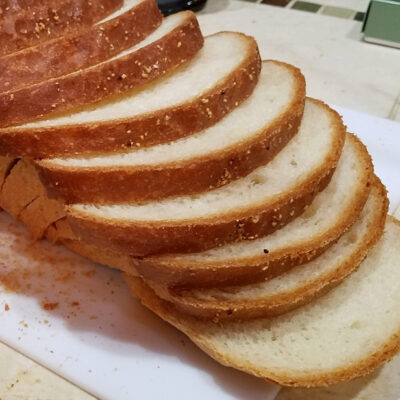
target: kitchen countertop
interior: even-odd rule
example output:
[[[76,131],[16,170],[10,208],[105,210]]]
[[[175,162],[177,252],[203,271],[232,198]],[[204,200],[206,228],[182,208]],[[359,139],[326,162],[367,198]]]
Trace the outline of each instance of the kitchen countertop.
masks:
[[[221,30],[237,30],[256,37],[263,59],[277,59],[291,63],[300,67],[307,80],[307,91],[309,96],[320,98],[328,103],[346,107],[370,114],[395,120],[400,122],[400,50],[366,43],[361,40],[361,23],[352,19],[346,19],[291,9],[259,4],[255,1],[209,0],[205,9],[198,15],[204,34],[209,34]],[[0,343],[0,400],[45,400],[49,399],[66,400],[86,400],[94,398],[63,379],[6,346]],[[320,0],[319,4],[332,5],[352,8],[358,11],[364,11],[369,1],[342,0],[338,1]]]

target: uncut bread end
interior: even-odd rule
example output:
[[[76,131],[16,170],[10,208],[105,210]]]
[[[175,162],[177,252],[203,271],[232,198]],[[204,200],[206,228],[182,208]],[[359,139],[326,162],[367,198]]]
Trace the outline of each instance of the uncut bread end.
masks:
[[[261,62],[257,45],[254,39],[238,33],[222,32],[206,38],[204,46],[194,59],[180,67],[171,74],[163,77],[139,90],[100,104],[93,108],[88,108],[75,113],[14,127],[0,129],[0,155],[14,155],[20,157],[45,158],[72,154],[95,153],[124,150],[134,147],[146,147],[178,139],[212,126],[232,110],[240,105],[252,92],[257,82],[261,67]],[[227,48],[239,46],[241,51],[232,64],[218,51],[221,46]],[[202,74],[202,88],[192,89],[193,70]],[[207,66],[213,70],[214,64],[219,65],[218,73],[205,75],[204,70]],[[182,99],[177,101],[174,90],[182,85]],[[168,95],[168,101],[163,97]],[[154,102],[161,103],[154,106]]]
[[[34,239],[40,239],[50,224],[59,219],[65,217],[65,213],[63,204],[53,199],[49,199],[36,171],[35,167],[27,160],[9,159],[1,157],[0,164],[0,171],[5,172],[2,177],[3,181],[0,190],[0,206],[12,216],[23,223],[27,227]]]
[[[250,175],[219,188],[193,196],[184,196],[141,204],[124,203],[112,205],[82,204],[67,206],[68,218],[78,237],[88,243],[126,252],[134,256],[144,256],[156,254],[179,252],[186,253],[206,250],[226,243],[244,240],[253,240],[276,231],[305,211],[314,198],[329,182],[338,162],[343,146],[346,132],[339,115],[321,102],[307,99],[305,112],[299,132],[271,162],[253,171]],[[319,149],[312,157],[305,157],[304,147],[312,144]],[[301,161],[301,165],[293,164],[294,155]],[[274,180],[275,192],[270,190]],[[285,179],[279,179],[282,172]]]
[[[173,306],[162,300],[139,278],[124,276],[134,295],[148,308],[183,332],[204,351],[220,363],[285,386],[308,387],[318,387],[331,385],[365,375],[391,359],[400,349],[400,315],[397,311],[400,306],[400,252],[397,244],[400,233],[400,222],[389,217],[386,224],[385,233],[363,262],[359,269],[326,295],[305,306],[278,317],[215,324],[207,321],[201,321],[178,312]]]

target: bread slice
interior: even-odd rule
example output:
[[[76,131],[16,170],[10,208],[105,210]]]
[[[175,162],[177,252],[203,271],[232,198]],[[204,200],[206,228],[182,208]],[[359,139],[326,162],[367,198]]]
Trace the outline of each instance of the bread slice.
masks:
[[[154,0],[125,0],[121,8],[96,24],[73,34],[54,39],[0,58],[0,92],[13,91],[24,86],[79,70],[106,60],[141,41],[160,25],[162,17]]]
[[[113,203],[125,201],[144,201],[161,199],[167,196],[196,193],[224,185],[246,175],[259,166],[267,163],[282,149],[298,130],[304,110],[305,90],[305,81],[299,70],[289,65],[274,61],[264,61],[259,81],[252,95],[237,108],[215,125],[203,131],[177,141],[148,148],[131,150],[117,153],[45,160],[37,163],[40,170],[42,179],[51,192],[68,203],[90,202],[99,203]]]
[[[400,350],[400,313],[397,312],[400,306],[400,250],[398,244],[400,232],[400,223],[389,216],[382,239],[373,249],[357,271],[351,275],[337,287],[324,296],[305,306],[273,319],[263,318],[250,321],[216,323],[197,320],[179,313],[171,305],[157,297],[139,278],[124,276],[134,295],[159,316],[181,330],[203,350],[220,363],[278,383],[282,385],[308,387],[325,386],[349,380],[368,373],[393,357]]]
[[[400,397],[400,387],[398,384],[400,376],[400,355],[398,354],[392,360],[370,374],[353,380],[349,382],[345,382],[325,388],[290,388],[286,387],[281,389],[275,400],[375,400],[379,399],[390,400],[398,400]]]
[[[203,45],[203,37],[194,14],[188,11],[170,16],[163,21],[161,26],[140,43],[122,52],[110,59],[85,69],[14,90],[0,94],[0,112],[3,116],[0,126],[4,127],[18,124],[52,114],[64,112],[88,105],[132,90],[159,78],[193,58]]]
[[[358,217],[368,196],[371,182],[372,162],[366,149],[356,137],[349,134],[336,170],[328,186],[316,196],[309,208],[294,220],[281,229],[267,236],[251,241],[246,241],[230,244],[203,252],[188,254],[167,254],[135,259],[135,266],[145,278],[168,285],[188,287],[233,285],[257,282],[270,279],[281,274],[294,266],[307,262],[318,256],[338,239],[354,222]]]
[[[142,256],[159,253],[200,251],[229,242],[240,240],[252,240],[277,230],[304,211],[318,192],[327,185],[340,156],[345,136],[345,129],[338,114],[322,103],[314,100],[308,100],[299,132],[272,161],[265,166],[259,167],[246,177],[230,183],[224,186],[198,195],[177,197],[156,202],[148,202],[143,204],[125,203],[109,205],[79,204],[69,206],[69,221],[79,237],[88,243],[127,252],[136,256]]]
[[[178,139],[211,126],[236,107],[251,94],[257,82],[261,66],[257,45],[254,39],[238,33],[222,32],[206,38],[204,46],[194,59],[182,66],[174,72],[144,87],[111,98],[98,104],[48,119],[22,125],[17,127],[0,129],[0,154],[43,158],[66,154],[78,154],[86,152],[103,152],[121,150],[132,147],[149,146]],[[129,62],[129,68],[139,68],[141,74],[157,73],[156,63],[168,63],[168,58],[159,60],[159,53],[166,51],[162,48],[147,55],[153,59],[154,64],[138,65]],[[121,70],[107,86],[124,88],[125,81],[129,81],[128,74]],[[182,47],[186,47],[185,40],[170,42],[172,54],[180,53]],[[141,46],[156,35],[157,30],[140,44]],[[146,53],[149,46],[144,46],[141,51]],[[78,95],[83,97],[87,96],[84,91]],[[205,70],[213,72],[205,74]],[[187,27],[193,30],[195,26]]]
[[[338,284],[359,266],[371,247],[375,245],[383,233],[388,206],[388,202],[385,188],[376,177],[375,184],[358,220],[352,226],[338,241],[317,258],[310,262],[292,269],[286,273],[268,281],[244,286],[236,286],[223,288],[180,290],[172,289],[168,290],[165,286],[155,285],[148,281],[146,282],[161,298],[173,302],[180,311],[203,318],[212,319],[216,321],[228,319],[249,319],[261,317],[269,317],[282,314],[309,302],[326,292]]]
[[[1,3],[0,30],[0,55],[5,55],[66,34],[74,32],[90,25],[102,19],[122,6],[123,0],[100,0],[96,1],[88,0],[57,0],[31,1],[22,0],[16,1],[7,1]]]

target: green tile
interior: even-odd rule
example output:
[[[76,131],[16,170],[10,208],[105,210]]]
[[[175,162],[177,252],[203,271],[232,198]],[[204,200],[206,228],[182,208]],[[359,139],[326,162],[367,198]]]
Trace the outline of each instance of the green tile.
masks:
[[[241,0],[244,1],[255,3],[258,3],[259,0]]]
[[[293,9],[305,11],[315,13],[321,8],[321,5],[319,4],[309,2],[301,1],[296,1],[292,6]]]
[[[321,12],[322,14],[341,18],[346,19],[351,19],[355,16],[356,12],[357,11],[345,8],[329,6],[326,6],[322,8]]]

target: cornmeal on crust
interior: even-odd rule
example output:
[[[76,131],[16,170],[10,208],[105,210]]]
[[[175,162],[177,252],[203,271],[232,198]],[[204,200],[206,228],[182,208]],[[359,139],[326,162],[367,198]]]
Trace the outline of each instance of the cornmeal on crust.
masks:
[[[1,3],[2,13],[0,20],[0,57],[54,38],[75,33],[75,32],[86,28],[109,15],[122,6],[124,0],[44,0],[33,2],[23,0],[13,1],[7,0]],[[9,31],[14,27],[20,27],[20,29],[16,29]]]
[[[44,117],[51,118],[53,114],[65,113],[69,111],[88,111],[100,102],[136,89],[164,76],[193,58],[203,46],[203,37],[194,14],[190,12],[183,12],[164,19],[161,25],[142,41],[107,60],[72,73],[46,80],[27,86],[0,94],[0,113],[3,117],[0,121],[0,127],[17,125],[34,120],[42,120],[23,125],[16,130],[19,135],[24,134],[18,131],[23,130],[27,127],[46,126],[47,120],[42,121]],[[80,119],[72,119],[78,125]],[[63,138],[60,133],[60,140],[62,145]],[[37,136],[37,131],[33,129]],[[11,154],[17,156],[20,154]]]
[[[123,6],[112,14],[93,25],[79,31],[75,34],[64,36],[38,44],[0,58],[0,92],[14,90],[24,86],[31,85],[42,80],[46,80],[72,72],[106,60],[141,41],[160,25],[162,17],[154,0],[124,0]]]

